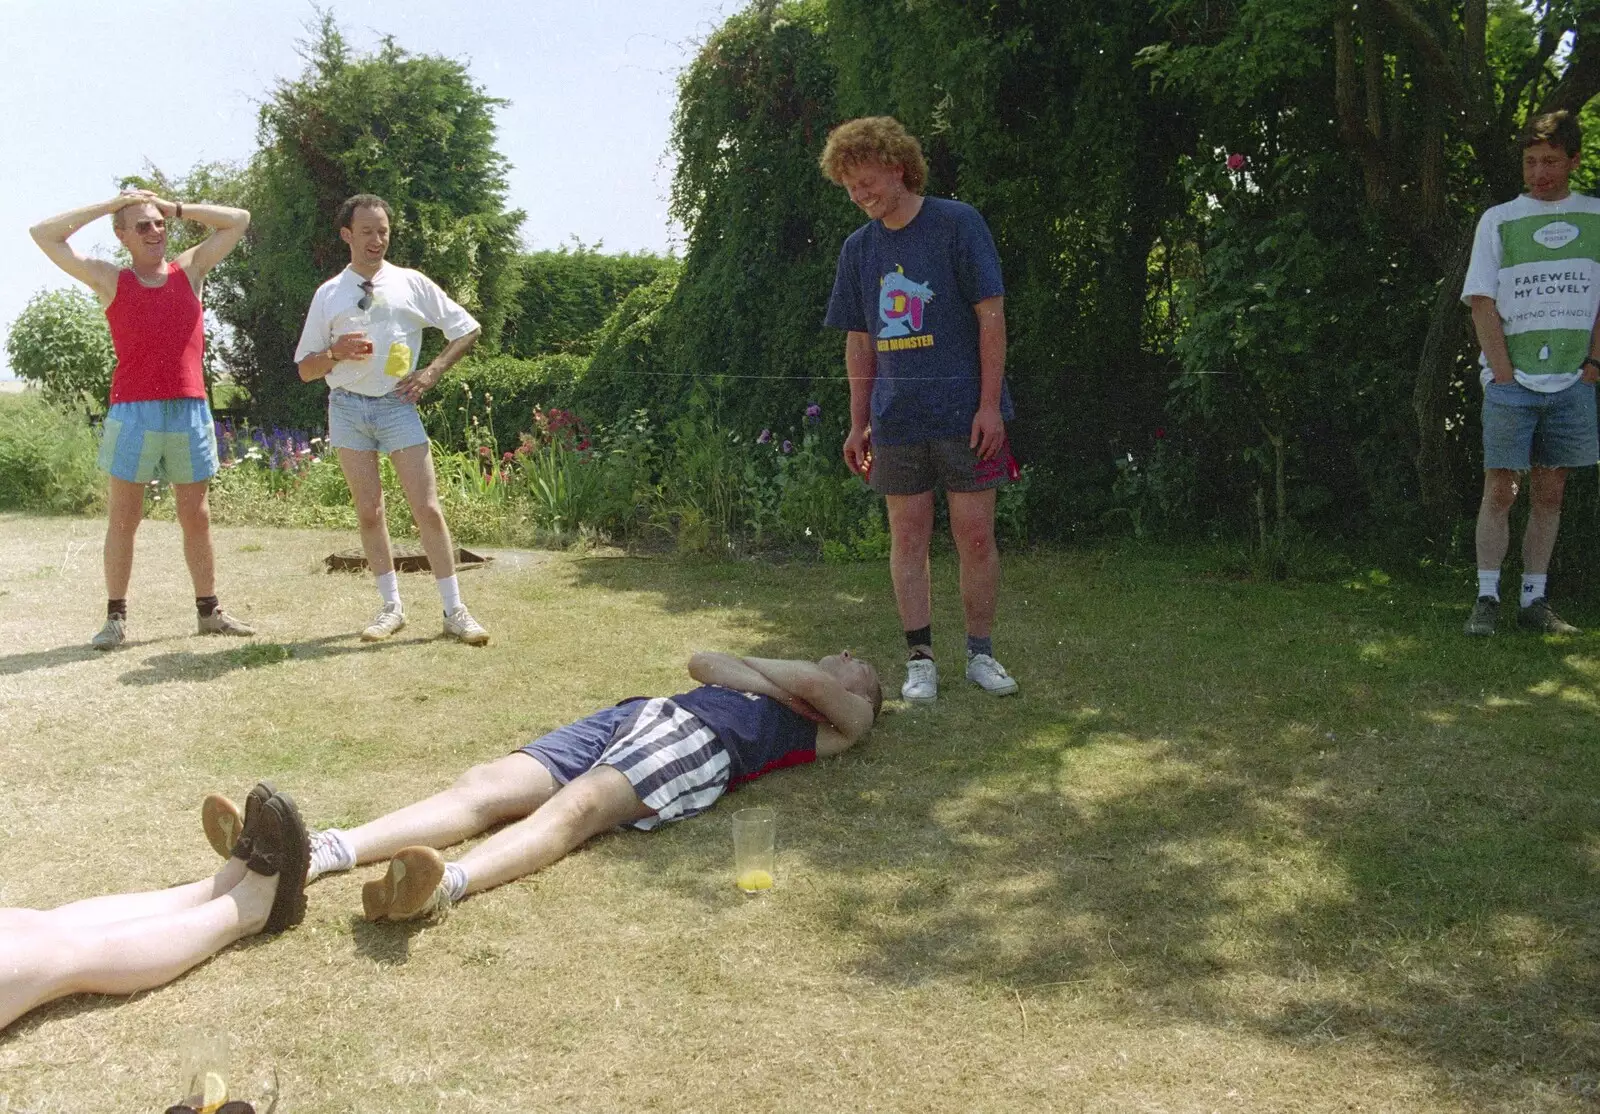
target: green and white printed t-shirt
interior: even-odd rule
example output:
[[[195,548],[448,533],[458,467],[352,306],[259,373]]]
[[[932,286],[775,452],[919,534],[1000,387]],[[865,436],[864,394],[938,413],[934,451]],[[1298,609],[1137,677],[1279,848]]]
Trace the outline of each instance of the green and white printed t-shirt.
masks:
[[[1600,199],[1574,192],[1558,202],[1544,202],[1525,195],[1487,210],[1478,224],[1461,300],[1469,305],[1473,296],[1493,297],[1501,318],[1517,382],[1532,390],[1549,394],[1565,390],[1580,379],[1600,301]],[[1481,359],[1481,382],[1487,387],[1494,379],[1486,354]]]

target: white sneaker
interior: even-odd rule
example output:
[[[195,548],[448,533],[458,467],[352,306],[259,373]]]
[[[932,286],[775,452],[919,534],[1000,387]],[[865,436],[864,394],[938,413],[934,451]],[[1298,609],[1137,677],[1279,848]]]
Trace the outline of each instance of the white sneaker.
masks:
[[[1018,689],[1018,683],[993,656],[979,653],[969,656],[966,672],[966,677],[992,695],[1001,696],[1015,693]]]
[[[928,658],[913,658],[906,662],[907,676],[901,690],[902,698],[908,702],[919,703],[930,703],[936,700],[938,683],[936,662]]]
[[[374,620],[362,632],[361,637],[362,641],[371,642],[384,640],[403,629],[407,622],[400,604],[384,603]]]
[[[443,629],[444,635],[454,638],[468,645],[480,646],[488,643],[490,639],[489,632],[470,615],[464,604],[445,614]]]

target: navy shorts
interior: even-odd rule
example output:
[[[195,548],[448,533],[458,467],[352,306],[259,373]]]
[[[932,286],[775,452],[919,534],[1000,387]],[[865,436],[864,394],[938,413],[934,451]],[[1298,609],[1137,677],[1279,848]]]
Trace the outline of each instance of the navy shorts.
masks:
[[[634,698],[551,732],[518,749],[539,761],[562,786],[598,765],[610,765],[625,776],[642,802],[655,811],[655,815],[630,822],[633,827],[647,831],[661,823],[687,818],[707,810],[727,789],[730,771],[729,753],[709,726],[665,698]]]

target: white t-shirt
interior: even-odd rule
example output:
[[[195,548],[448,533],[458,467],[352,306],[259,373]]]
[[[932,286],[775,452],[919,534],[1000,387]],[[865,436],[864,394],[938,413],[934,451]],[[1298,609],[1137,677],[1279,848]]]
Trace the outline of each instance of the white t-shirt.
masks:
[[[390,394],[400,379],[416,368],[423,327],[439,327],[451,342],[479,328],[479,323],[436,284],[421,272],[384,262],[374,277],[371,304],[363,311],[358,304],[364,294],[361,275],[349,267],[319,287],[311,303],[295,355],[295,363],[330,347],[339,335],[363,331],[373,340],[374,350],[367,359],[340,361],[327,377],[328,386],[373,397]]]
[[[1532,390],[1554,394],[1579,381],[1600,302],[1600,199],[1575,192],[1560,201],[1543,202],[1526,195],[1488,209],[1479,222],[1461,300],[1470,305],[1473,295],[1494,298],[1503,327],[1517,382]],[[1481,382],[1486,386],[1494,380],[1487,357],[1481,356]]]

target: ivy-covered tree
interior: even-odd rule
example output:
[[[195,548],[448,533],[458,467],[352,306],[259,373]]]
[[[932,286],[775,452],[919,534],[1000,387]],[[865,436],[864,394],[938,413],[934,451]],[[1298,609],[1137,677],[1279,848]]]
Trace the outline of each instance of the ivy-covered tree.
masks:
[[[306,426],[322,423],[323,388],[300,383],[292,359],[305,312],[316,286],[349,262],[335,225],[338,206],[357,192],[377,193],[392,204],[395,215],[390,260],[427,273],[481,321],[488,349],[492,351],[515,300],[517,233],[525,214],[506,210],[506,163],[495,147],[495,111],[502,103],[473,82],[464,64],[441,56],[409,54],[388,37],[371,56],[353,53],[330,14],[324,12],[303,52],[308,66],[297,79],[281,82],[259,114],[259,151],[249,166],[246,205],[254,215],[247,239],[220,269],[213,307],[232,332],[224,357],[234,379],[248,391],[258,420]]]

